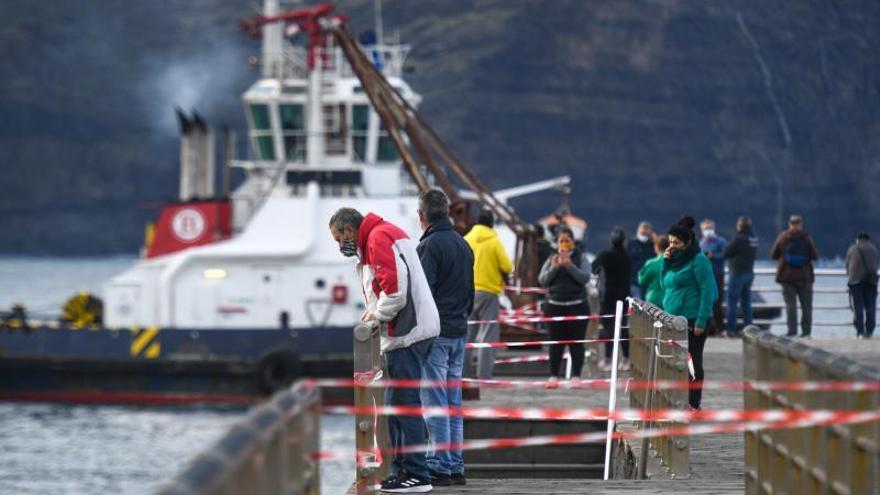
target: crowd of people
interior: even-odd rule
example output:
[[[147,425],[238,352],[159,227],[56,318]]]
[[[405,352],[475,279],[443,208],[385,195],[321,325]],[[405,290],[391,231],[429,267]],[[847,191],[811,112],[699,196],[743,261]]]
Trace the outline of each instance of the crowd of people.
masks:
[[[341,208],[330,218],[330,232],[344,256],[359,258],[357,268],[366,303],[361,322],[382,326],[381,345],[388,379],[430,380],[432,385],[420,389],[388,387],[385,403],[392,406],[461,407],[462,399],[461,377],[493,378],[494,348],[466,349],[466,342],[499,342],[499,298],[514,267],[494,228],[493,214],[485,210],[467,235],[459,236],[450,220],[449,200],[443,192],[432,188],[419,197],[418,217],[424,234],[416,244],[401,229],[371,212],[364,216],[352,208]],[[590,313],[589,286],[597,291],[601,315],[614,314],[616,302],[632,296],[643,299],[671,314],[688,319],[688,348],[693,364],[693,381],[703,382],[703,351],[708,335],[739,336],[738,311],[742,310],[743,327],[752,323],[751,291],[758,240],[746,215],[736,220],[736,236],[729,242],[717,233],[713,219],[700,221],[700,237],[695,231],[696,219],[686,214],[659,236],[647,221],[638,224],[635,237],[628,241],[624,228],[613,227],[606,247],[591,262],[569,226],[557,225],[548,240],[542,227],[537,226],[538,283],[546,289],[544,316],[582,316]],[[793,215],[770,249],[771,258],[777,261],[776,281],[782,286],[789,336],[797,336],[797,303],[801,306],[800,335],[809,339],[812,324],[813,264],[819,254],[799,215]],[[435,486],[466,485],[462,450],[443,448],[428,452],[394,453],[390,477],[381,483],[382,491],[394,493],[425,493]],[[879,253],[867,233],[860,233],[846,254],[846,272],[855,314],[854,323],[859,337],[871,337],[875,324]],[[388,428],[391,447],[397,452],[410,445],[459,445],[463,439],[463,424],[461,415],[439,416],[389,416]],[[549,345],[549,384],[563,379],[563,354],[569,352],[573,379],[581,376],[585,354],[583,342]],[[583,341],[588,323],[582,319],[550,322],[547,327],[551,341]],[[629,369],[628,329],[622,322],[620,370]],[[699,384],[689,391],[689,408],[699,410],[702,396]],[[613,343],[608,342],[598,367],[610,372]],[[614,319],[602,318],[600,337],[610,339],[613,335]],[[726,294],[727,314],[720,304]]]

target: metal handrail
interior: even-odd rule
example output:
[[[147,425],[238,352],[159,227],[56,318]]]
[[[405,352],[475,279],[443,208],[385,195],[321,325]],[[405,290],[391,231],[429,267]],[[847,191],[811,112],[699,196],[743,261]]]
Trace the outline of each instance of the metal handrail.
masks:
[[[386,416],[377,416],[366,414],[355,415],[356,465],[357,478],[355,486],[357,495],[373,492],[376,485],[390,473],[389,464],[382,461],[381,452],[388,450],[387,420]],[[385,324],[380,324],[374,320],[366,323],[359,323],[354,330],[353,348],[355,381],[365,385],[374,380],[382,378],[384,365],[381,357],[380,348],[381,333]],[[373,387],[354,387],[354,404],[360,411],[372,407],[381,407],[385,404],[384,389]]]
[[[671,346],[661,352],[659,342],[663,340],[686,340],[688,328],[687,321],[683,316],[674,316],[647,302],[630,297],[629,302],[632,312],[629,322],[631,339],[630,343],[631,379],[639,381],[653,382],[659,380],[688,381],[686,345]],[[690,473],[689,452],[689,440],[687,436],[673,437],[664,436],[643,440],[639,454],[637,479],[646,479],[647,454],[650,446],[673,478],[687,477]],[[658,409],[685,409],[687,405],[687,390],[656,390],[652,387],[646,387],[644,394],[630,393],[631,407],[649,410]],[[651,422],[641,422],[640,429],[651,429]]]
[[[746,494],[809,493],[859,494],[880,493],[880,424],[874,423],[822,426],[785,430],[758,430],[745,432],[745,489]],[[860,364],[850,359],[808,346],[802,342],[761,331],[757,326],[749,326],[744,330],[743,347],[744,380],[749,381],[823,381],[827,380],[866,381],[880,380],[880,369]],[[744,394],[745,410],[781,408],[799,410],[823,409],[880,410],[880,391],[798,391],[745,389]]]
[[[158,491],[156,495],[228,495],[244,493],[256,495],[293,494],[320,495],[319,449],[321,403],[318,389],[299,381],[289,389],[280,391],[268,401],[252,409],[246,418],[233,425],[217,443],[197,456],[172,482]]]

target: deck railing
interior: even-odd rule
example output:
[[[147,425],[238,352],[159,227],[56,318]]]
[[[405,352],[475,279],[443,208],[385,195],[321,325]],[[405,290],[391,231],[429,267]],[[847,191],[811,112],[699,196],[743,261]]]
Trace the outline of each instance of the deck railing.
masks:
[[[821,302],[812,304],[814,314],[821,310],[824,314],[812,322],[812,327],[851,327],[852,323],[845,269],[815,268],[814,272],[816,279],[813,290],[815,302],[818,298]],[[755,283],[752,288],[752,294],[772,295],[776,298],[781,298],[782,287],[774,282],[768,283],[766,278],[775,276],[776,268],[754,268],[755,277],[764,277],[760,281],[756,278]],[[774,326],[786,326],[785,311],[784,303],[780,300],[771,302],[765,301],[756,303],[753,299],[752,309],[778,309],[782,311],[777,319],[761,319],[757,318],[752,322],[757,325]],[[831,279],[839,279],[840,283],[836,286],[828,286],[827,281]],[[740,308],[738,319],[742,319],[742,313]],[[726,306],[726,294],[722,304]],[[846,313],[841,317],[841,311]]]
[[[632,312],[629,320],[631,340],[630,344],[631,376],[633,380],[651,382],[658,380],[688,381],[687,350],[687,320],[682,317],[674,317],[652,304],[636,299],[629,299]],[[672,437],[664,436],[650,439],[650,447],[673,478],[689,477],[689,438],[685,436]],[[651,410],[658,409],[685,409],[687,405],[687,390],[656,390],[651,386],[643,391],[635,390],[629,393],[631,407]],[[646,465],[649,443],[646,438],[642,443],[638,468],[638,479],[646,478]],[[671,345],[660,342],[685,340],[685,344]],[[642,422],[641,428],[651,428],[650,423]],[[676,425],[671,422],[668,426]]]
[[[389,474],[389,463],[381,462],[380,452],[388,448],[387,416],[379,415],[360,414],[355,416],[356,459],[356,493],[371,493],[376,485]],[[354,375],[357,382],[365,384],[382,377],[384,365],[380,353],[380,335],[382,327],[374,322],[358,324],[354,331]],[[361,410],[371,407],[384,406],[384,389],[373,387],[354,387],[354,405]]]
[[[232,427],[216,444],[199,455],[170,484],[159,491],[157,495],[229,495],[246,493],[251,495],[290,494],[319,495],[320,489],[318,452],[320,448],[320,395],[317,388],[298,383],[291,388],[280,391],[268,401],[254,408],[247,417]]]
[[[859,494],[880,493],[880,422],[824,426],[795,429],[746,431],[745,436],[745,485],[747,494]],[[847,358],[814,348],[792,339],[773,335],[751,325],[744,332],[743,347],[744,379],[759,381],[817,381],[834,380],[867,382],[880,380],[880,369],[859,364]],[[836,409],[855,410],[877,410],[880,406],[880,391],[787,391],[745,390],[744,395],[744,409],[773,409],[782,408],[800,410]]]

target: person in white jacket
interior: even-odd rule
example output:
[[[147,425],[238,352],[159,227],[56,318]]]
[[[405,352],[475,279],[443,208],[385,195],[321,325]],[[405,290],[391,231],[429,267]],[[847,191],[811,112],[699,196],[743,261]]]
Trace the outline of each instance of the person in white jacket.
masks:
[[[331,235],[338,244],[342,255],[359,257],[358,271],[366,303],[363,321],[376,320],[382,324],[381,349],[385,357],[388,379],[421,380],[423,367],[435,338],[440,332],[439,314],[416,250],[417,245],[401,229],[372,213],[362,216],[357,210],[342,207],[332,217],[329,225]],[[395,493],[424,493],[432,490],[425,452],[393,455],[391,477],[382,482],[381,491]],[[425,419],[421,416],[389,416],[390,446],[396,451],[401,447],[426,444],[427,440]],[[421,407],[420,389],[391,387],[386,390],[386,405]]]

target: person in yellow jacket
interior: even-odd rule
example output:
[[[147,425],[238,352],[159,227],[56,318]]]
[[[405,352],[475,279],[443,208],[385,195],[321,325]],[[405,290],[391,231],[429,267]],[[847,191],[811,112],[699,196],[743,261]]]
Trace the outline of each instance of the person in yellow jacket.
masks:
[[[499,295],[504,291],[505,277],[513,271],[513,265],[493,227],[494,223],[494,216],[491,211],[483,211],[478,218],[478,222],[465,237],[474,254],[474,279],[475,293],[473,310],[468,319],[483,321],[497,321],[499,313]],[[466,349],[464,359],[465,376],[482,379],[492,379],[495,354],[494,348],[473,350]],[[467,342],[497,342],[500,338],[500,326],[496,323],[483,323],[468,326]]]

